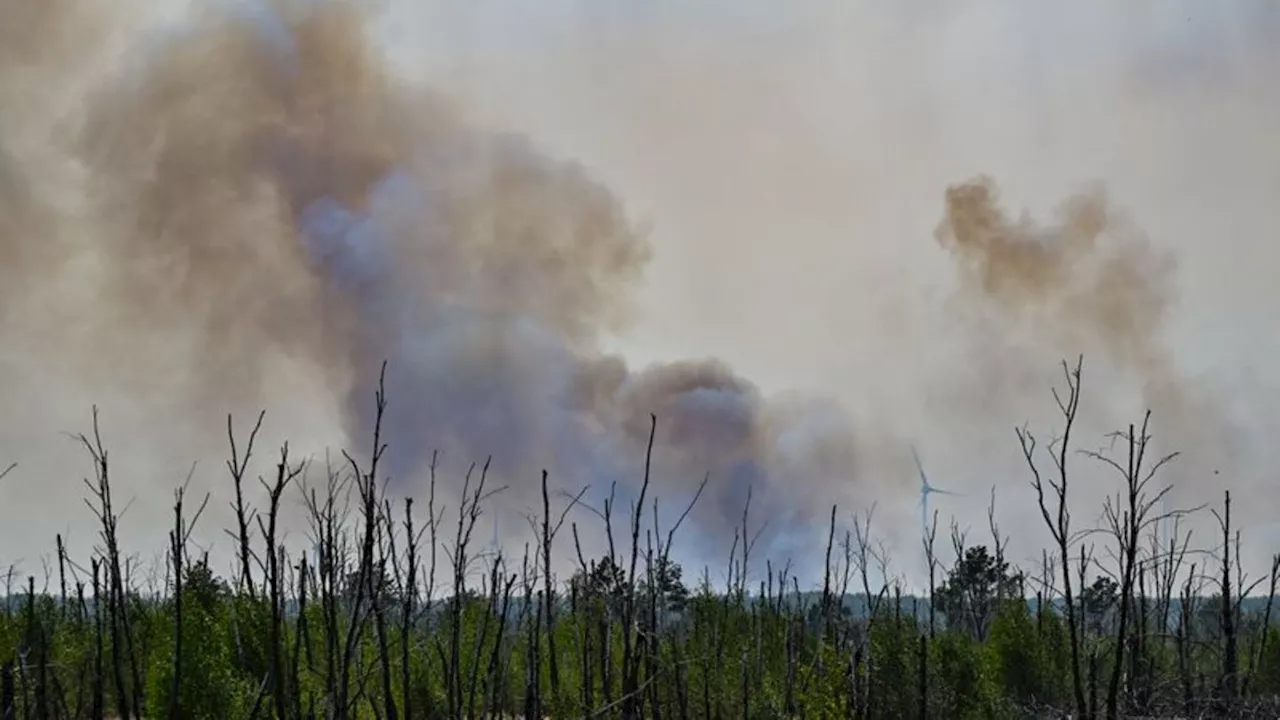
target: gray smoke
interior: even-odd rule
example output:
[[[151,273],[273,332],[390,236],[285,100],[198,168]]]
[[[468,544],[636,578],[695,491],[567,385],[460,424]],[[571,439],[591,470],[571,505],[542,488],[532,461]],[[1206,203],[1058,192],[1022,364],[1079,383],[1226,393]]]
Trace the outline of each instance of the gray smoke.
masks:
[[[0,206],[9,210],[0,239],[12,274],[1,290],[9,301],[29,296],[32,282],[70,272],[80,253],[93,252],[94,305],[79,308],[90,353],[78,370],[143,390],[157,376],[171,379],[161,402],[172,415],[200,417],[209,430],[227,408],[247,406],[267,395],[271,359],[282,356],[315,369],[341,400],[349,446],[366,448],[373,432],[372,393],[382,362],[388,362],[387,470],[397,493],[420,488],[432,453],[439,450],[456,471],[492,456],[495,481],[511,485],[511,508],[532,502],[543,467],[561,487],[594,486],[596,500],[616,482],[627,495],[640,481],[652,414],[658,415],[654,491],[679,505],[710,472],[708,498],[694,515],[698,540],[728,546],[748,496],[776,534],[809,520],[818,487],[852,470],[850,427],[828,406],[799,410],[773,401],[719,360],[689,360],[636,369],[601,351],[601,334],[624,327],[631,297],[652,250],[614,195],[577,165],[548,157],[520,137],[476,131],[457,121],[443,100],[400,85],[367,39],[364,16],[355,3],[328,0],[317,3],[277,3],[215,11],[127,56],[121,71],[93,92],[68,145],[88,187],[84,246],[52,247],[39,209],[18,180],[0,183]],[[176,360],[185,366],[181,377],[162,370]],[[17,171],[38,175],[44,168],[18,165]]]

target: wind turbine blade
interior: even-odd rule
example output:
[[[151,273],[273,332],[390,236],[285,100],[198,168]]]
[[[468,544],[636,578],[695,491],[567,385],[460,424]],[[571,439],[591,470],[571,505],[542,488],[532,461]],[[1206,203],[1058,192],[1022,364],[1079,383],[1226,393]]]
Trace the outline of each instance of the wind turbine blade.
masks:
[[[917,450],[913,443],[910,448],[922,483],[925,488],[929,488],[929,483]]]

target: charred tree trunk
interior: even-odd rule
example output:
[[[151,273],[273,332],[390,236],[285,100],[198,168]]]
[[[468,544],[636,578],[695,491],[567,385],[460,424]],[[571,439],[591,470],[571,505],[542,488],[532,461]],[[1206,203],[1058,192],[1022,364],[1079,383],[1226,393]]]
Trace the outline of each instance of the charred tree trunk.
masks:
[[[1231,553],[1231,494],[1227,490],[1224,494],[1224,510],[1220,518],[1223,540],[1223,549],[1221,565],[1221,626],[1224,644],[1222,657],[1221,686],[1222,712],[1229,712],[1236,700],[1238,675],[1239,671],[1237,630],[1235,622],[1236,605],[1233,596]]]

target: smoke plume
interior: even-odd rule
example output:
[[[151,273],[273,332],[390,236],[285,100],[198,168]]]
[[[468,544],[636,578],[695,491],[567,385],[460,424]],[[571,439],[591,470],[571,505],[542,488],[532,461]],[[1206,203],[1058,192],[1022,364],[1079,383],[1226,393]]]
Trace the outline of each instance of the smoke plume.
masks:
[[[1015,220],[1000,207],[998,190],[990,178],[980,177],[946,189],[944,217],[934,236],[954,258],[960,283],[955,301],[966,313],[988,313],[986,319],[999,325],[999,341],[974,346],[984,367],[1006,369],[1001,379],[983,386],[984,392],[1025,402],[1044,373],[1026,373],[1026,368],[1045,367],[1051,357],[1085,356],[1084,422],[1096,437],[1107,431],[1124,431],[1130,422],[1141,428],[1143,410],[1152,411],[1153,464],[1161,453],[1178,452],[1187,455],[1164,471],[1154,488],[1172,484],[1180,498],[1212,503],[1219,488],[1205,481],[1218,469],[1243,470],[1237,458],[1240,429],[1226,407],[1198,379],[1183,372],[1167,344],[1168,324],[1176,301],[1175,260],[1169,251],[1157,249],[1097,185],[1060,203],[1052,223],[1038,223],[1025,213]],[[1127,401],[1126,387],[1139,390],[1135,401]],[[1084,440],[1085,449],[1094,450],[1093,440]]]
[[[128,55],[120,71],[91,95],[66,150],[80,166],[87,191],[79,244],[53,250],[38,206],[18,179],[0,183],[4,254],[19,259],[3,289],[6,306],[33,293],[30,282],[72,273],[80,253],[92,254],[93,305],[75,308],[88,352],[75,362],[77,371],[136,389],[155,388],[166,417],[199,417],[211,431],[228,408],[250,406],[268,395],[269,365],[280,357],[312,368],[341,400],[348,445],[363,449],[374,433],[371,394],[383,361],[388,362],[387,470],[396,493],[420,488],[433,452],[438,451],[459,471],[491,456],[494,482],[509,484],[512,509],[532,503],[542,467],[562,486],[634,491],[642,476],[652,414],[658,416],[653,492],[683,504],[706,474],[712,475],[705,503],[695,512],[697,538],[727,547],[748,499],[778,530],[804,522],[812,509],[803,490],[852,471],[850,427],[831,406],[772,400],[721,361],[694,359],[635,369],[601,351],[601,334],[625,327],[632,295],[652,250],[616,197],[580,167],[548,157],[520,137],[476,131],[459,122],[441,99],[400,85],[367,39],[364,17],[354,4],[330,1],[215,12]]]
[[[1027,508],[1025,473],[1009,425],[1053,421],[1048,386],[1060,358],[1086,355],[1083,442],[1095,443],[1151,406],[1160,447],[1188,452],[1172,469],[1184,505],[1215,498],[1209,468],[1247,488],[1258,479],[1273,413],[1257,423],[1250,452],[1236,452],[1236,414],[1185,362],[1190,350],[1204,365],[1263,346],[1277,306],[1270,278],[1276,185],[1274,7],[1265,2],[1209,17],[1188,5],[942,9],[909,3],[857,8],[819,3],[715,3],[707,15],[672,0],[645,4],[550,0],[529,11],[491,0],[390,2],[384,14],[355,1],[233,0],[180,10],[158,3],[0,0],[0,394],[0,464],[21,463],[0,489],[30,564],[49,526],[85,518],[76,496],[85,460],[58,432],[85,430],[91,402],[101,406],[134,547],[152,548],[167,528],[170,490],[198,459],[197,480],[220,496],[227,412],[243,422],[267,408],[260,452],[286,438],[300,457],[340,446],[368,452],[377,372],[388,362],[387,471],[393,493],[422,496],[426,461],[439,450],[446,503],[470,464],[493,456],[494,509],[508,540],[522,539],[543,467],[557,490],[590,485],[594,505],[617,482],[620,514],[640,482],[652,414],[658,416],[652,489],[668,522],[706,476],[710,484],[688,526],[702,560],[726,557],[751,496],[751,532],[766,524],[756,555],[814,557],[832,502],[842,518],[875,504],[897,566],[911,567],[919,550],[918,490],[907,445],[916,441],[935,484],[961,493],[931,506],[978,520],[993,482],[1018,547],[1038,548],[1044,532]],[[1085,179],[1104,178],[1125,212],[1102,189],[1087,189],[1034,222],[1016,209]],[[1275,514],[1261,501],[1237,510],[1244,524]],[[984,178],[942,189],[980,170],[1000,179],[1007,201]],[[1083,478],[1081,503],[1115,484]],[[219,543],[224,519],[211,514],[200,528]],[[63,524],[73,543],[93,536]]]

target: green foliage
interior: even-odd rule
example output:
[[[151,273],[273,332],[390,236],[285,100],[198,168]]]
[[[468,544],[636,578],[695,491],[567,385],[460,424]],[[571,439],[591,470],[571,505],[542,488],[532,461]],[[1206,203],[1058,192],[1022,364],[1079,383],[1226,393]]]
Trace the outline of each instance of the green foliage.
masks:
[[[1053,651],[1039,634],[1026,603],[1019,600],[1003,602],[992,624],[986,647],[992,667],[1005,697],[1023,705],[1046,700],[1057,674],[1053,662]]]
[[[921,661],[927,670],[928,702],[934,716],[960,719],[1025,717],[1025,708],[1070,706],[1069,644],[1063,615],[1011,597],[993,605],[984,639],[967,624],[946,628],[920,647],[928,623],[903,611],[915,604],[885,602],[874,619],[849,611],[858,603],[834,603],[830,616],[799,598],[731,598],[686,590],[674,565],[661,574],[653,578],[669,621],[654,628],[647,616],[648,578],[640,577],[635,598],[639,615],[630,639],[640,651],[644,704],[669,717],[841,717],[865,712],[868,718],[910,718],[919,714]],[[463,704],[519,715],[530,692],[540,693],[544,715],[574,718],[609,704],[616,710],[623,691],[623,649],[627,631],[608,604],[625,601],[627,589],[616,584],[580,585],[574,607],[564,597],[556,626],[560,692],[553,693],[538,592],[526,599],[517,591],[503,626],[500,599],[471,592],[463,598],[457,619]],[[249,717],[270,670],[271,607],[263,597],[236,592],[199,562],[186,568],[182,594],[182,654],[177,708],[183,718]],[[21,672],[20,659],[32,656],[33,627],[45,631],[62,703],[68,716],[85,716],[91,704],[97,606],[59,605],[53,597],[39,596],[14,602],[10,612],[0,614],[0,658],[17,663],[19,708],[35,707],[34,674]],[[449,640],[456,624],[447,599],[416,619],[411,630],[407,689],[403,683],[398,624],[390,632],[391,693],[398,707],[407,693],[418,717],[442,717],[448,705]],[[129,606],[144,693],[142,707],[148,717],[167,717],[173,704],[175,604],[171,596],[148,600],[134,595]],[[289,675],[297,662],[297,681],[289,680],[289,713],[326,712],[332,679],[323,605],[308,601],[305,643],[296,611],[285,611],[282,627]],[[370,623],[358,636],[353,687],[362,684],[354,716],[369,717],[385,701],[376,679],[381,648]],[[1280,630],[1273,628],[1241,645],[1260,659],[1250,681],[1256,694],[1280,691]],[[948,586],[980,600],[996,565],[983,552],[972,552]],[[1178,660],[1170,644],[1149,648],[1144,661],[1175,674]],[[1106,613],[1108,586],[1097,582],[1081,595],[1084,607]],[[1192,658],[1195,683],[1215,666],[1211,648],[1202,648]],[[1089,634],[1090,647],[1101,648],[1100,672],[1106,677],[1108,637]],[[114,708],[114,682],[109,672],[103,683],[107,708]],[[272,717],[270,691],[263,694],[259,716]],[[345,641],[351,618],[341,613],[337,636]],[[384,606],[393,621],[399,617],[393,597]],[[106,635],[103,656],[110,663],[111,647]],[[1203,637],[1212,637],[1212,627],[1197,627]],[[609,686],[603,685],[602,666],[610,671]]]
[[[198,564],[187,569],[183,584],[182,625],[184,651],[181,666],[178,707],[183,717],[200,718],[240,717],[248,714],[256,687],[238,667],[234,628],[230,616],[229,592],[224,583],[215,578],[206,565]],[[155,717],[167,716],[172,703],[174,667],[172,650],[173,636],[174,604],[170,601],[158,607],[152,617],[157,626],[156,649],[150,655],[147,700],[148,715]]]
[[[1114,580],[1106,576],[1099,575],[1093,583],[1082,590],[1080,603],[1084,614],[1084,620],[1087,630],[1094,635],[1101,635],[1110,632],[1112,619],[1118,603],[1119,587]]]
[[[990,555],[984,545],[967,548],[962,558],[951,570],[947,579],[935,592],[935,605],[946,617],[950,626],[954,628],[965,628],[980,640],[985,638],[991,621],[999,607],[1001,599],[1020,596],[1021,576],[1010,572],[1008,563]]]
[[[872,666],[871,693],[878,715],[885,717],[908,717],[913,714],[917,705],[917,688],[912,680],[916,677],[918,633],[912,621],[887,615],[872,625],[870,634]]]
[[[994,715],[995,686],[985,663],[981,645],[967,633],[947,632],[939,636],[934,646],[933,662],[936,668],[937,690],[941,706],[949,709],[948,715],[958,720],[972,718],[988,718]]]

